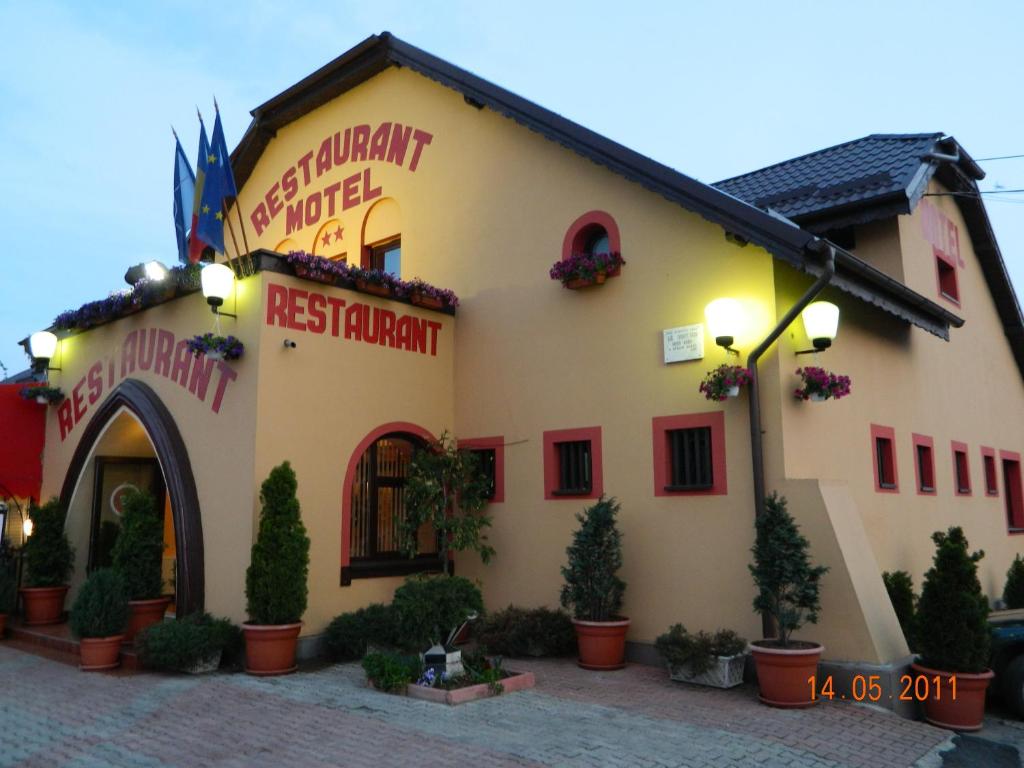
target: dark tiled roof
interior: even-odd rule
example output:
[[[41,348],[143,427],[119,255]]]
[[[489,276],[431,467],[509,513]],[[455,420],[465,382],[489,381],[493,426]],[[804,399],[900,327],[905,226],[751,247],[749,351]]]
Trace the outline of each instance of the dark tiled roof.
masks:
[[[876,134],[821,150],[715,183],[715,187],[761,208],[770,208],[783,215],[798,221],[828,211],[896,196],[907,197],[927,155],[936,150],[936,144],[943,138],[941,133],[894,135]]]

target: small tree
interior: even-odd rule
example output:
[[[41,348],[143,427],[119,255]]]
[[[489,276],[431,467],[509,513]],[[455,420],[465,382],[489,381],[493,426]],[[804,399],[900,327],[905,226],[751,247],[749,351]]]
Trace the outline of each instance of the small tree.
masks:
[[[1024,560],[1018,553],[1008,569],[1007,578],[1002,597],[1006,609],[1017,609],[1024,608]]]
[[[788,647],[791,634],[807,622],[816,623],[820,606],[819,592],[821,578],[829,569],[824,566],[812,566],[808,553],[809,543],[787,510],[785,498],[774,493],[765,500],[765,509],[756,522],[756,540],[752,551],[755,563],[748,566],[758,589],[753,605],[755,610],[770,615],[778,628],[778,643],[780,647]]]
[[[893,572],[883,572],[882,577],[891,602],[908,645],[912,649],[916,646],[913,636],[916,604],[917,598],[913,590],[913,583],[911,575],[903,570]]]
[[[926,572],[916,617],[915,636],[922,665],[947,672],[980,673],[988,667],[990,637],[987,621],[989,608],[977,576],[977,563],[984,555],[984,551],[968,552],[968,543],[961,527],[950,527],[946,533],[936,532],[931,536],[936,546],[932,569]]]
[[[306,609],[308,594],[309,539],[300,517],[300,507],[296,494],[298,481],[288,461],[273,469],[262,485],[260,495],[262,506],[258,535],[251,551],[251,562],[246,574],[247,610],[253,624],[261,625],[279,625],[299,622]]]
[[[482,614],[484,609],[481,593],[478,587],[468,579],[462,577],[434,576],[414,576],[409,578],[395,592],[392,607],[397,616],[401,644],[410,650],[421,651],[433,644],[445,643],[448,635],[460,626],[471,616]]]
[[[34,525],[33,533],[23,547],[23,554],[26,566],[26,587],[52,587],[61,586],[67,583],[73,570],[74,552],[64,531],[66,511],[55,497],[41,507],[30,507],[29,516]]]
[[[124,581],[120,574],[112,569],[101,569],[93,572],[82,587],[72,608],[70,619],[70,627],[73,634],[80,638],[104,638],[119,635],[123,633],[129,617],[128,594]]]
[[[482,531],[491,525],[491,517],[481,513],[488,502],[489,489],[477,456],[470,451],[458,448],[455,440],[446,432],[428,448],[414,451],[404,489],[406,515],[400,524],[401,547],[412,558],[419,552],[418,538],[419,530],[425,523],[431,525],[438,537],[438,551],[446,576],[450,570],[448,551],[474,550],[486,565],[495,552]]]
[[[145,492],[133,489],[124,494],[123,502],[122,526],[111,553],[112,566],[123,578],[130,600],[140,601],[158,599],[162,593],[162,574],[163,528],[153,496]]]
[[[616,516],[621,508],[615,499],[602,496],[595,504],[575,516],[580,526],[573,536],[572,544],[567,549],[568,563],[560,569],[565,581],[561,591],[561,604],[570,611],[576,619],[590,621],[613,621],[621,608],[625,584],[616,574],[622,564],[621,534],[616,527]]]

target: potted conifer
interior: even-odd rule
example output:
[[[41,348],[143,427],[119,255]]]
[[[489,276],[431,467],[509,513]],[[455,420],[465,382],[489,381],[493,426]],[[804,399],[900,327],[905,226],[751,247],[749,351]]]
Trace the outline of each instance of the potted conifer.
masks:
[[[994,675],[988,667],[990,638],[987,622],[989,608],[977,576],[977,563],[985,554],[981,551],[969,553],[967,540],[961,527],[950,527],[946,533],[936,532],[932,535],[936,548],[932,568],[926,572],[917,610],[915,636],[919,660],[911,665],[916,674],[915,691],[928,691],[922,703],[926,720],[937,726],[958,730],[975,731],[982,727],[986,689]]]
[[[297,481],[289,462],[286,461],[271,471],[261,488],[261,509],[259,531],[251,552],[251,562],[246,575],[247,610],[251,621],[243,625],[246,644],[246,672],[256,675],[286,674],[295,671],[297,640],[302,627],[301,618],[306,609],[308,592],[309,539],[300,517],[300,505],[296,497]]]
[[[1007,577],[1002,597],[1005,609],[1010,610],[1024,608],[1024,561],[1018,553],[1007,572]]]
[[[595,504],[575,516],[581,527],[573,534],[573,543],[567,548],[568,564],[560,569],[565,580],[561,593],[561,604],[571,611],[578,641],[580,667],[593,670],[616,670],[625,666],[625,638],[631,620],[619,615],[626,584],[616,574],[622,564],[621,535],[617,528],[615,519],[620,507],[615,499],[602,496]]]
[[[128,593],[131,616],[124,634],[125,644],[132,643],[137,633],[149,626],[162,620],[171,599],[162,595],[163,526],[153,496],[146,492],[131,489],[123,497],[122,525],[111,554],[113,567],[123,578]]]
[[[30,507],[29,516],[33,524],[33,533],[23,547],[22,552],[25,564],[25,587],[20,590],[23,603],[23,624],[28,625],[44,625],[60,623],[63,619],[64,605],[74,561],[74,552],[64,531],[66,512],[57,499],[53,498],[41,507]]]
[[[0,639],[3,639],[4,635],[7,615],[13,611],[17,597],[17,591],[15,578],[3,561],[0,561]]]
[[[115,668],[119,663],[120,646],[123,639],[123,633],[129,617],[128,595],[125,583],[121,575],[112,569],[99,569],[92,573],[80,590],[72,608],[70,622],[72,634],[80,640],[81,670],[94,671]]]
[[[751,649],[756,665],[761,701],[771,706],[786,708],[808,707],[817,702],[812,698],[808,678],[814,675],[824,646],[814,642],[793,640],[791,634],[807,622],[816,623],[820,607],[819,592],[821,579],[828,567],[812,565],[808,554],[809,544],[787,510],[785,498],[774,493],[765,500],[765,508],[756,523],[756,540],[753,549],[754,563],[749,567],[758,591],[753,603],[754,610],[769,615],[777,628],[777,636],[752,642]]]

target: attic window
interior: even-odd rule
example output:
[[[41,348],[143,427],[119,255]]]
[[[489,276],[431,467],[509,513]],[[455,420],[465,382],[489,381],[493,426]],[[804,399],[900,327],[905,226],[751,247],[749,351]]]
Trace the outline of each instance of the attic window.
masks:
[[[621,246],[618,226],[611,215],[603,211],[594,210],[583,214],[570,225],[563,238],[562,259],[567,259],[576,254],[621,253]]]
[[[934,256],[936,263],[936,267],[939,293],[942,297],[959,305],[960,301],[956,265],[937,249],[934,249]]]

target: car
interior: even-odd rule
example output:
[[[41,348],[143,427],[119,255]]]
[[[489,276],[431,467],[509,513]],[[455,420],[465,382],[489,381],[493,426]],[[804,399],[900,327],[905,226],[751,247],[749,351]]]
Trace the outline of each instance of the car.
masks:
[[[990,666],[995,673],[995,693],[1000,694],[1005,704],[1019,717],[1024,718],[1024,609],[992,611],[988,619],[991,631],[991,657]]]

